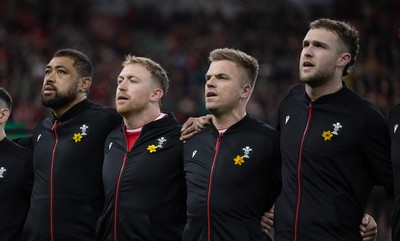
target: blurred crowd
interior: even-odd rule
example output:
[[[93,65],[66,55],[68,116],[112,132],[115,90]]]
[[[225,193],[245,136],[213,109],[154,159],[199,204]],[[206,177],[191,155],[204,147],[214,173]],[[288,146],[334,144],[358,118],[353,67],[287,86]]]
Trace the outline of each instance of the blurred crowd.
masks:
[[[346,79],[346,84],[376,104],[384,114],[400,101],[400,0],[310,1],[293,0],[245,1],[195,1],[142,1],[116,0],[112,1],[92,0],[83,1],[77,0],[64,1],[54,0],[1,0],[0,5],[0,84],[12,94],[14,99],[13,124],[23,125],[29,132],[49,112],[42,107],[39,96],[45,67],[54,52],[62,48],[75,48],[87,54],[92,60],[95,68],[94,85],[90,93],[90,99],[106,105],[114,105],[114,94],[116,86],[116,78],[121,69],[121,62],[126,54],[149,57],[160,63],[168,72],[172,84],[162,110],[173,112],[181,122],[188,117],[206,114],[203,101],[204,74],[208,65],[208,54],[213,48],[224,47],[237,48],[256,57],[260,63],[260,74],[251,100],[248,106],[248,112],[272,125],[276,124],[277,107],[290,86],[298,82],[298,62],[302,40],[311,20],[322,16],[350,22],[358,28],[361,34],[361,49],[357,63],[352,72]],[[381,236],[379,240],[390,240],[385,235],[391,212],[374,207],[388,204],[377,192],[368,209],[378,218]],[[183,2],[187,5],[179,7]]]

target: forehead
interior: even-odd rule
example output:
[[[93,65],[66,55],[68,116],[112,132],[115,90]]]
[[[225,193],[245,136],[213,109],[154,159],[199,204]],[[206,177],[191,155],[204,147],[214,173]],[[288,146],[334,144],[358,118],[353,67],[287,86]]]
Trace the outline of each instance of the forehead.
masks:
[[[57,67],[74,68],[74,60],[72,58],[68,57],[53,57],[49,63],[48,63],[47,67],[53,67],[53,68]]]
[[[137,63],[133,63],[129,64],[122,69],[119,75],[121,77],[135,77],[140,79],[151,78],[151,75],[150,71],[146,69],[146,67],[141,64]]]
[[[304,42],[319,42],[329,44],[337,44],[339,39],[338,40],[338,36],[334,33],[323,28],[318,28],[316,29],[310,29],[307,33],[303,41]]]
[[[212,75],[218,74],[222,74],[233,75],[238,74],[238,68],[237,64],[231,61],[227,60],[218,60],[220,61],[215,61],[211,62],[209,68],[207,72],[207,74],[214,74]]]

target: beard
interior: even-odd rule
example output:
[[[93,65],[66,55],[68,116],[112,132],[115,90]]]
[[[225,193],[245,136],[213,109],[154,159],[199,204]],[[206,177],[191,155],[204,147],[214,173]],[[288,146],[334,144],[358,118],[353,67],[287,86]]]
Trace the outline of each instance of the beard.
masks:
[[[332,79],[334,75],[334,70],[330,70],[328,71],[319,71],[311,75],[307,75],[305,76],[301,74],[300,75],[300,82],[308,85],[314,88],[319,87],[324,85]]]
[[[41,97],[41,101],[43,105],[50,108],[55,109],[66,106],[76,99],[78,95],[78,91],[74,89],[70,88],[67,92],[64,93],[60,92],[56,89],[55,94],[50,96],[46,96],[42,93]]]

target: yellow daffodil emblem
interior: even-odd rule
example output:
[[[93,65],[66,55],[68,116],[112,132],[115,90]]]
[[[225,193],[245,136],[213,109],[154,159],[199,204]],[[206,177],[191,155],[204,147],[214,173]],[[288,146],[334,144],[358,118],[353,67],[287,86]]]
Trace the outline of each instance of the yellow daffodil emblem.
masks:
[[[244,162],[244,157],[242,156],[237,155],[234,159],[234,164],[237,165],[242,165]]]
[[[147,150],[151,153],[156,152],[157,146],[156,146],[152,144],[153,145],[149,145],[147,148]]]
[[[74,135],[72,139],[76,142],[82,141],[81,140],[83,136],[82,137],[81,133],[74,133]]]
[[[330,130],[326,131],[323,131],[322,136],[326,142],[327,141],[329,140],[330,141],[333,136],[333,135]]]

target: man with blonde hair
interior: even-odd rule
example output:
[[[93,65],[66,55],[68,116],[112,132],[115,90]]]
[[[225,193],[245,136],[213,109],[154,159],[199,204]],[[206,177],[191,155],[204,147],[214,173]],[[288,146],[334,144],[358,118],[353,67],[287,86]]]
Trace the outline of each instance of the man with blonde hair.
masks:
[[[266,236],[261,231],[259,221],[264,211],[271,208],[281,188],[279,142],[279,133],[270,126],[255,119],[246,112],[246,106],[255,85],[259,67],[256,59],[239,50],[225,48],[212,50],[209,57],[210,65],[205,77],[205,98],[206,108],[212,115],[212,124],[204,128],[185,143],[184,150],[185,173],[187,186],[187,220],[183,235],[183,241],[227,241],[265,240]]]
[[[161,112],[162,102],[168,90],[169,82],[166,72],[159,64],[148,58],[127,55],[123,64],[123,68],[117,79],[116,98],[115,102],[117,111],[123,118],[123,124],[111,132],[105,142],[105,156],[103,170],[103,180],[106,197],[104,210],[99,222],[97,230],[98,239],[105,241],[115,241],[144,240],[148,241],[165,240],[180,241],[184,223],[185,197],[185,183],[183,174],[182,145],[179,139],[180,135],[180,126],[172,114]]]

